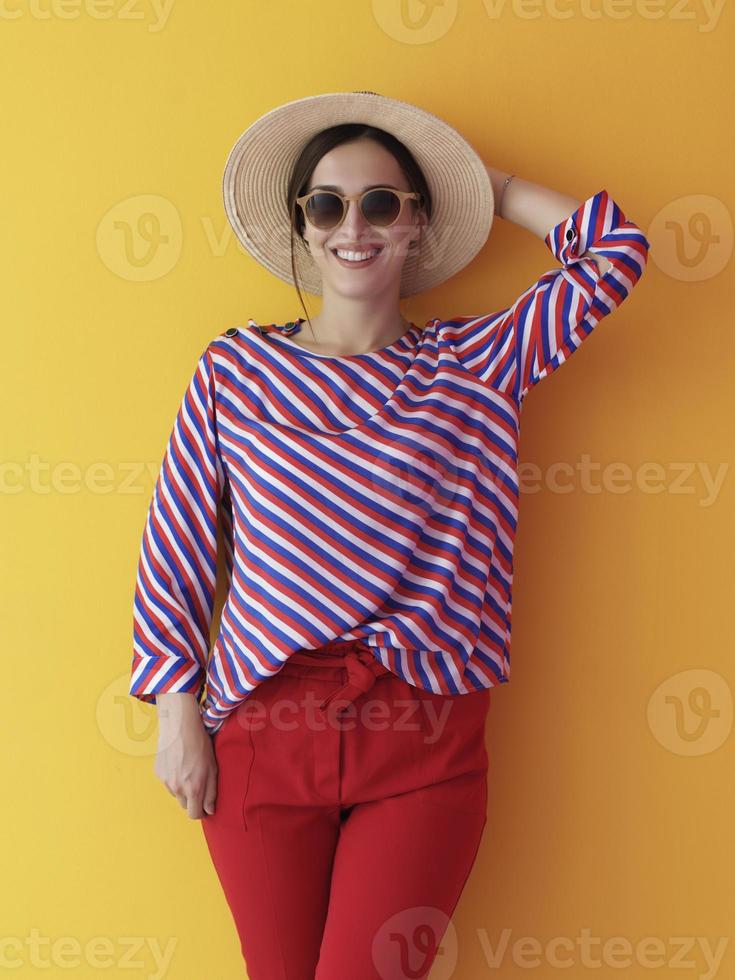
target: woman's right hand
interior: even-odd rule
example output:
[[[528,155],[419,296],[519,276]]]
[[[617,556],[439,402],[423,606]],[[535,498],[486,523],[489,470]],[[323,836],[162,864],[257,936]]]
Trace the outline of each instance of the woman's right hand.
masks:
[[[157,695],[157,702],[159,721],[159,740],[154,770],[157,776],[193,819],[200,819],[206,815],[214,813],[217,787],[217,768],[212,739],[203,724],[197,700],[193,694],[176,692]]]

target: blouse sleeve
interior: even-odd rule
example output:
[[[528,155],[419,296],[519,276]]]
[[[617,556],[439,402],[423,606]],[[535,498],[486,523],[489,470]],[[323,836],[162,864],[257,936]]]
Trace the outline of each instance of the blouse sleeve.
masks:
[[[129,693],[142,701],[155,704],[157,694],[172,692],[192,692],[199,701],[203,687],[209,650],[209,635],[216,589],[218,509],[221,503],[226,520],[229,516],[224,474],[218,446],[215,406],[214,368],[208,348],[202,353],[178,411],[154,489],[143,532],[134,597],[132,674]],[[225,553],[229,571],[230,554]]]
[[[449,322],[453,346],[465,367],[494,387],[512,396],[520,405],[531,387],[566,361],[603,318],[622,303],[641,277],[647,261],[649,242],[636,224],[627,220],[618,204],[602,189],[582,203],[572,214],[555,225],[545,237],[545,245],[563,266],[545,273],[518,297],[511,307],[494,314],[458,318]],[[590,251],[608,259],[612,266],[602,274],[595,259],[583,255]]]

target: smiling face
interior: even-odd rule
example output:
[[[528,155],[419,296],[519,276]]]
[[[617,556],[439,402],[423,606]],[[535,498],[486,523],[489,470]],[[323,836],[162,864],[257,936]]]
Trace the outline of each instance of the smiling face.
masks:
[[[326,231],[315,228],[307,220],[303,234],[322,279],[322,293],[332,292],[351,297],[376,296],[388,291],[398,294],[402,269],[408,253],[409,243],[418,239],[420,226],[427,223],[424,211],[416,209],[416,201],[406,200],[397,221],[389,227],[372,226],[366,221],[356,201],[350,202],[344,220],[335,228]],[[367,137],[336,146],[320,159],[314,170],[304,193],[320,188],[337,190],[344,195],[358,194],[372,186],[386,186],[405,191],[412,190],[396,159],[382,146]],[[357,252],[379,249],[377,257],[367,262],[353,264],[335,254],[338,248]]]

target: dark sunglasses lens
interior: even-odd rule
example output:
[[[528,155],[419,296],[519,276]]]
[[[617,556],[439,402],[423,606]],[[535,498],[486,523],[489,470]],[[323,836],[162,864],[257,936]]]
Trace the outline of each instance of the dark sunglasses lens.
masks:
[[[387,226],[394,222],[400,213],[401,205],[400,198],[392,191],[385,188],[368,192],[362,201],[362,209],[366,220],[371,224],[378,226]]]
[[[309,220],[315,227],[326,229],[335,226],[339,221],[342,215],[342,202],[338,196],[330,192],[320,192],[311,196],[306,205],[306,212]]]

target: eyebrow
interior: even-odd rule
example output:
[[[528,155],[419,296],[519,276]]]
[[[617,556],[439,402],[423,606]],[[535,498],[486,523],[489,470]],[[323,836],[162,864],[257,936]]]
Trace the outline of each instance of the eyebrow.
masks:
[[[341,192],[342,188],[337,185],[318,184],[313,186],[311,190],[323,189]],[[396,186],[389,183],[380,183],[378,184],[368,185],[363,188],[363,192],[372,189],[385,187],[398,190]]]

